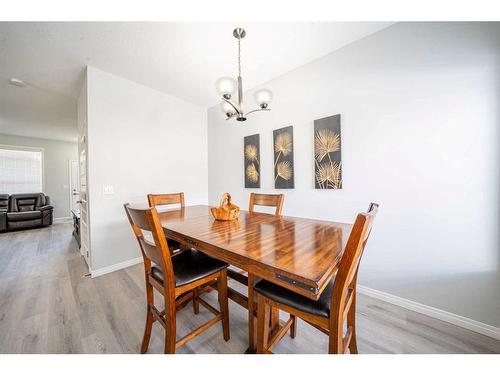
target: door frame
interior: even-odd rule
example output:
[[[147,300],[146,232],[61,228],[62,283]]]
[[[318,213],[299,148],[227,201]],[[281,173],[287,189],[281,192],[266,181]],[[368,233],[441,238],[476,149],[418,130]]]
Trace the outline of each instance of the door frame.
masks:
[[[78,170],[79,168],[79,162],[78,160],[68,159],[68,178],[69,204],[69,217],[73,217],[71,212],[72,208],[72,201],[73,197],[72,190],[72,182],[73,184],[72,177],[71,169],[72,165],[72,161],[77,163]],[[79,190],[79,181],[77,181],[77,186]],[[79,169],[78,172],[77,178],[79,178]]]

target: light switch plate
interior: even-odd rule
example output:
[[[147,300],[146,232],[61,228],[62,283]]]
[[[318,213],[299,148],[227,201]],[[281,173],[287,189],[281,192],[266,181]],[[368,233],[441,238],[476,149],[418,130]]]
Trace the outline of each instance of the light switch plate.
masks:
[[[103,194],[107,195],[114,194],[114,186],[112,185],[103,185]]]

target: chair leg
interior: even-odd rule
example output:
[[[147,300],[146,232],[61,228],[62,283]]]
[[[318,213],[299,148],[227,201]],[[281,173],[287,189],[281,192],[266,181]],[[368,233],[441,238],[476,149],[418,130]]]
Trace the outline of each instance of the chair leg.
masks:
[[[146,353],[148,349],[151,336],[152,328],[154,322],[154,318],[149,305],[147,307],[147,314],[144,333],[143,339],[141,347],[141,354],[142,354]]]
[[[343,343],[343,326],[342,322],[338,321],[332,326],[334,327],[330,327],[329,340],[329,354],[342,354],[343,352],[343,347],[342,349]]]
[[[290,334],[291,338],[295,338],[296,337],[297,327],[297,317],[291,314],[290,315],[290,319],[292,319],[292,324],[290,328]]]
[[[198,292],[198,288],[194,288],[192,291],[192,293],[193,311],[195,315],[199,314],[199,309]]]
[[[167,354],[174,354],[175,352],[176,340],[176,315],[174,310],[174,314],[168,314],[171,316],[166,316],[165,342],[164,353]]]
[[[267,303],[266,299],[262,294],[257,294],[257,353],[262,354],[267,352],[270,324],[269,326],[270,316],[270,307]]]
[[[146,293],[147,313],[145,327],[141,349],[141,355],[147,352],[149,345],[153,322],[154,324],[154,318],[151,307],[154,305],[154,295],[153,286],[149,282],[147,272],[145,275],[146,282],[145,283],[146,289]]]
[[[270,314],[270,332],[271,334],[275,334],[280,328],[279,311],[279,309],[277,308],[271,307]]]
[[[356,337],[356,294],[355,294],[354,294],[352,303],[351,304],[348,314],[347,319],[347,326],[351,328],[352,330],[352,334],[351,339],[349,345],[349,349],[351,354],[358,354],[357,344]],[[352,292],[356,293],[356,291]]]
[[[227,270],[225,269],[221,271],[220,270],[220,274],[218,278],[218,296],[220,309],[223,315],[222,320],[223,336],[225,341],[228,341],[230,338],[229,315],[228,306],[228,302],[227,279]]]

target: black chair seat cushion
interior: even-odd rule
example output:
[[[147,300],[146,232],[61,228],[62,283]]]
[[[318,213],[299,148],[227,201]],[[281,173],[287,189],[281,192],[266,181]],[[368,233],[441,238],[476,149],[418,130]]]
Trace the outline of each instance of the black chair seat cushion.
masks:
[[[208,256],[201,252],[192,249],[188,249],[172,256],[172,261],[175,278],[175,286],[178,287],[191,283],[224,269],[228,267],[228,264]],[[151,272],[154,279],[163,284],[163,274],[160,268],[154,265]]]
[[[42,215],[41,211],[27,211],[23,212],[9,212],[7,213],[7,217],[8,221],[14,221],[12,222],[19,221],[23,221],[41,219]]]
[[[279,303],[287,305],[300,311],[322,317],[329,318],[330,314],[330,306],[334,280],[329,283],[320,296],[319,300],[315,301],[311,299],[293,292],[275,284],[265,280],[261,280],[254,286],[254,290],[268,298],[273,300]]]

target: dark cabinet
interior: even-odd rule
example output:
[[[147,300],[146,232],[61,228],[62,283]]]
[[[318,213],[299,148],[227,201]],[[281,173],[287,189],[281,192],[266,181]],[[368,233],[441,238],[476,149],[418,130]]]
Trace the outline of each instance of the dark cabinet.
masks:
[[[80,230],[80,213],[79,209],[74,209],[76,210],[71,210],[73,219],[73,224],[74,226],[73,233],[72,233],[78,244],[79,249],[81,247]]]

